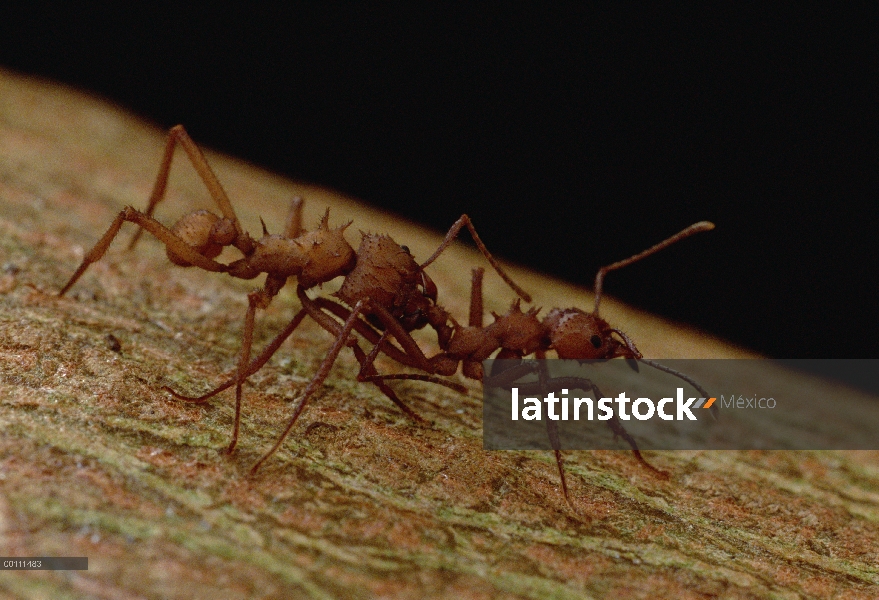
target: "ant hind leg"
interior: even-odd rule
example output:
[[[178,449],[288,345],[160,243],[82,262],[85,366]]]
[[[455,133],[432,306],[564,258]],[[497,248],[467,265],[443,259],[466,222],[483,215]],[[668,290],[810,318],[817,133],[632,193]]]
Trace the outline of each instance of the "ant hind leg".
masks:
[[[91,264],[101,259],[119,232],[122,225],[126,221],[138,225],[140,230],[146,229],[158,239],[175,254],[194,266],[213,272],[226,272],[228,267],[203,255],[175,234],[169,229],[148,215],[128,206],[119,213],[105,233],[84,257],[82,262],[75,272],[58,294],[62,296],[74,285]]]
[[[243,237],[243,231],[233,207],[226,193],[202,152],[191,138],[182,125],[177,125],[169,130],[168,136],[159,170],[144,215],[151,217],[157,204],[164,199],[172,161],[177,144],[183,148],[196,171],[224,217],[232,221],[237,237]],[[138,228],[128,244],[128,250],[133,250],[142,234],[142,229]]]

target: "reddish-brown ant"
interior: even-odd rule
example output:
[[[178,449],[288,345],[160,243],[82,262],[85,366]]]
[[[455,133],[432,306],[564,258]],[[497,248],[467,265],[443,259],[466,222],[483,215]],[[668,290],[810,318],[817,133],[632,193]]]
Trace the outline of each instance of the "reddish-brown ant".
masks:
[[[373,375],[372,363],[381,351],[405,366],[415,367],[432,375],[453,375],[461,363],[464,376],[473,379],[483,379],[483,362],[497,352],[497,359],[520,359],[533,354],[540,360],[551,350],[561,359],[602,360],[617,358],[638,360],[686,381],[707,397],[707,393],[690,377],[653,361],[644,358],[631,339],[619,329],[613,327],[598,315],[605,274],[636,262],[696,233],[714,229],[713,223],[702,221],[694,224],[640,253],[602,268],[596,273],[594,306],[591,313],[577,308],[552,309],[543,320],[538,319],[539,308],[521,311],[519,299],[515,301],[505,315],[493,314],[496,322],[483,327],[482,268],[473,271],[468,326],[460,326],[452,320],[455,329],[447,342],[439,341],[442,352],[427,359],[408,336],[401,337],[389,328],[383,334],[362,325],[357,329],[375,345],[363,365],[360,378],[369,381],[396,379],[419,379],[424,376],[409,374]],[[642,456],[635,441],[615,417],[607,422],[615,436],[620,436],[630,445],[638,461],[651,471],[663,477],[668,475],[650,465]],[[322,300],[321,307],[346,320],[346,330],[357,325],[351,321],[353,312],[327,300]],[[553,443],[565,498],[570,503],[562,459],[557,443]],[[388,334],[394,335],[404,350],[398,349],[387,340]],[[578,384],[587,386],[598,394],[596,386],[588,380],[578,380]],[[297,410],[283,435],[290,430],[298,414]],[[281,443],[283,437],[260,462],[269,456]],[[555,438],[555,431],[548,425],[551,441]],[[541,376],[541,386],[551,384]],[[308,399],[304,396],[301,405]]]
[[[237,442],[241,409],[242,383],[254,370],[249,366],[256,309],[266,309],[291,276],[298,278],[297,292],[304,305],[284,332],[291,332],[308,313],[338,338],[306,394],[306,399],[322,381],[342,347],[350,346],[361,363],[361,372],[371,376],[374,371],[354,338],[347,337],[352,328],[368,327],[357,318],[361,313],[375,326],[387,328],[399,339],[411,340],[408,332],[431,324],[443,344],[452,336],[448,313],[436,304],[437,288],[424,271],[451,243],[464,227],[468,228],[476,245],[493,267],[520,297],[530,301],[530,296],[511,280],[481,241],[467,215],[463,215],[449,230],[443,242],[426,262],[418,265],[406,247],[398,245],[389,236],[365,234],[356,253],[344,238],[344,231],[351,223],[332,229],[328,225],[329,208],[315,231],[301,231],[302,200],[294,199],[282,233],[270,235],[263,224],[263,237],[255,241],[242,227],[227,195],[203,154],[180,124],[170,130],[160,167],[146,211],[142,212],[128,206],[121,211],[103,236],[85,256],[81,264],[59,294],[64,295],[91,265],[103,256],[126,220],[139,226],[128,247],[133,248],[144,228],[164,243],[169,260],[178,266],[193,266],[243,279],[252,279],[265,272],[267,276],[263,286],[249,294],[243,334],[242,348],[234,382],[236,386],[236,407],[232,439],[226,452],[232,452]],[[157,205],[164,197],[176,144],[181,145],[223,216],[201,209],[181,217],[170,229],[151,217]],[[352,309],[345,328],[326,316],[305,294],[305,290],[340,276],[346,277],[336,295]],[[244,257],[225,265],[214,260],[226,246],[234,246]],[[379,379],[373,382],[410,417],[419,418]],[[431,377],[425,378],[460,390],[458,385]]]
[[[432,376],[454,374],[460,362],[464,376],[481,380],[483,373],[482,361],[499,351],[495,358],[504,359],[521,358],[533,354],[538,358],[545,358],[548,351],[555,351],[559,358],[593,360],[618,358],[635,359],[687,381],[706,396],[704,390],[690,377],[644,358],[630,338],[620,330],[612,327],[598,315],[605,275],[649,256],[695,233],[713,229],[713,223],[703,221],[695,224],[638,254],[599,269],[595,281],[595,302],[591,313],[576,308],[552,309],[542,321],[536,317],[539,309],[521,310],[518,300],[514,302],[508,313],[502,316],[495,314],[495,323],[483,327],[482,269],[474,270],[468,326],[462,327],[446,314],[453,324],[450,335],[438,335],[441,353],[428,358],[398,320],[382,311],[375,311],[383,330],[379,331],[357,317],[363,306],[358,303],[353,311],[327,298],[309,299],[301,285],[296,289],[304,311],[336,337],[336,343],[303,393],[285,429],[275,444],[252,468],[253,473],[280,447],[312,395],[324,381],[334,361],[353,329],[375,345],[369,356],[363,358],[359,346],[353,346],[362,367],[357,380],[375,382],[396,379],[418,379],[443,383]],[[413,374],[376,375],[372,365],[380,351],[401,364],[424,371],[429,375]],[[242,375],[246,377],[260,369],[303,318],[301,311],[288,328],[276,337],[260,356],[244,369]],[[609,425],[613,432],[627,441],[640,462],[656,474],[666,475],[645,461],[635,442],[618,421],[610,420]],[[556,457],[566,499],[570,502],[561,454],[556,449]],[[232,385],[232,379],[203,397],[208,397]],[[399,348],[388,341],[388,335],[397,339]],[[342,326],[327,313],[344,320]],[[353,298],[343,299],[350,305]]]

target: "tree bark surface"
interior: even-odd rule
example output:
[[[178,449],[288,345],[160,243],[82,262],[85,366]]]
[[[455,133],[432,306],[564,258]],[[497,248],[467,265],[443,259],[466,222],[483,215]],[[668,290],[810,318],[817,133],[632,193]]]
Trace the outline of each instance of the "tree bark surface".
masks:
[[[135,228],[128,223],[102,260],[93,265],[65,297],[55,295],[125,204],[143,210],[158,168],[165,133],[106,103],[60,86],[0,71],[0,553],[4,556],[88,556],[88,571],[0,571],[0,588],[6,597],[35,598],[373,598],[874,598],[879,596],[879,452],[649,452],[646,458],[672,475],[666,481],[649,473],[626,451],[565,452],[566,468],[577,515],[564,500],[552,452],[489,452],[482,449],[480,388],[472,381],[465,396],[426,382],[395,383],[395,390],[429,423],[416,426],[371,385],[356,383],[357,364],[346,350],[284,445],[254,478],[246,475],[256,459],[271,446],[291,413],[293,401],[316,370],[333,340],[308,319],[246,386],[239,450],[226,457],[235,399],[229,390],[202,406],[177,402],[161,389],[167,385],[189,394],[204,393],[235,368],[248,292],[258,284],[168,263],[162,245],[146,235],[133,253],[123,249]],[[357,230],[387,233],[423,261],[437,246],[442,236],[319,187],[285,180],[253,166],[207,152],[246,229],[256,236],[260,217],[277,233],[291,196],[306,198],[305,226],[312,228],[328,205],[332,225],[355,221],[348,238],[356,248]],[[635,311],[608,298],[602,315],[633,338],[647,357],[744,357],[753,355],[692,329]],[[466,322],[471,268],[486,262],[468,245],[457,244],[429,268],[444,304],[459,321]],[[158,219],[168,225],[187,211],[214,206],[182,152],[178,152]],[[592,306],[589,291],[513,267],[510,274],[544,307]],[[254,348],[260,349],[300,307],[291,284],[257,320]],[[486,273],[486,310],[504,312],[514,295],[490,270]],[[812,380],[793,378],[785,384],[814,391]],[[429,351],[430,335],[418,339]]]

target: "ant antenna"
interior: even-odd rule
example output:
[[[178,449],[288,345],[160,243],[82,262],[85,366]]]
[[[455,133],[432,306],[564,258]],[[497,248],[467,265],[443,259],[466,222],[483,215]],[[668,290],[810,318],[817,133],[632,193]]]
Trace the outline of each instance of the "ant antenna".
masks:
[[[709,398],[710,396],[706,390],[693,379],[689,376],[674,369],[648,359],[640,358],[639,361],[648,365],[658,370],[665,372],[678,378],[688,383],[698,391],[705,398]],[[716,403],[710,407],[712,416],[715,420],[717,419],[718,409]]]
[[[607,266],[600,268],[596,275],[594,288],[595,296],[593,314],[597,316],[602,295],[603,280],[605,275],[610,272],[632,264],[665,248],[687,237],[699,232],[712,230],[715,226],[713,223],[706,221],[700,221],[686,228],[674,235],[635,255]]]

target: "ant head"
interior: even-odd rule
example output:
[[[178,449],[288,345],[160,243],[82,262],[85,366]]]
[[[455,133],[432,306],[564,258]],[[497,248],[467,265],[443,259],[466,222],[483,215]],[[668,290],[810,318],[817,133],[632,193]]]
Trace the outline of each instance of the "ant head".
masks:
[[[362,239],[355,256],[355,263],[336,295],[351,307],[357,300],[365,299],[394,311],[407,302],[420,280],[418,265],[408,251],[386,235],[370,234],[361,231]]]
[[[543,321],[545,332],[545,349],[555,349],[559,358],[566,359],[595,360],[611,359],[616,357],[633,358],[640,358],[641,354],[627,336],[617,329],[612,328],[608,323],[593,313],[591,314],[576,308],[552,310]]]
[[[234,222],[230,219],[221,217],[207,210],[198,210],[181,217],[171,228],[172,232],[207,258],[214,258],[219,255],[224,247],[233,244],[237,237]],[[180,266],[189,266],[188,262],[168,248],[166,253],[171,262]]]

